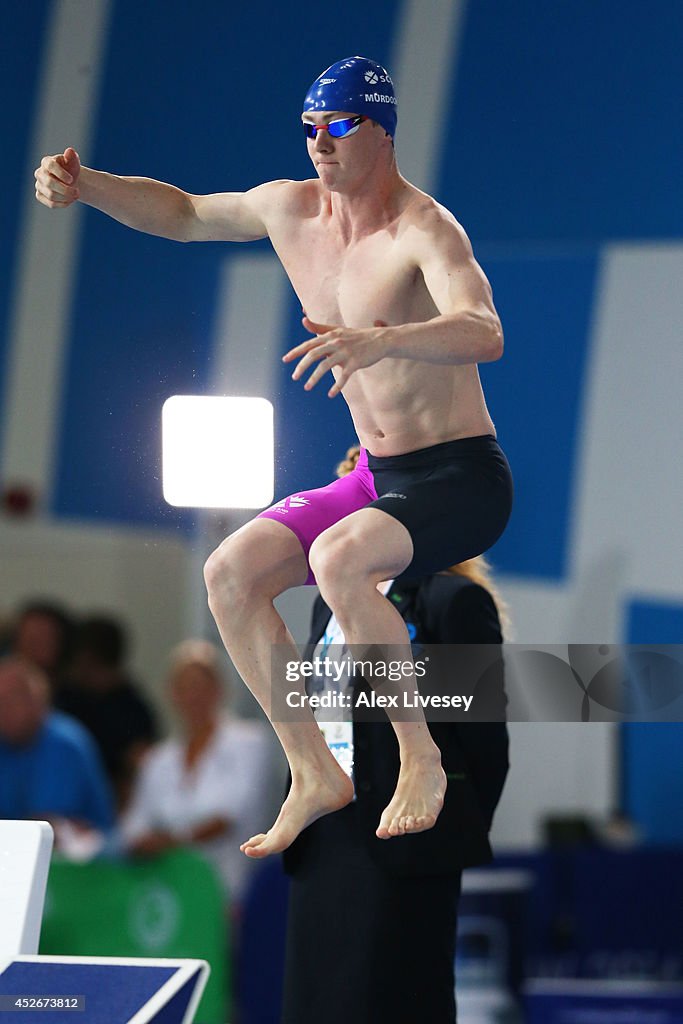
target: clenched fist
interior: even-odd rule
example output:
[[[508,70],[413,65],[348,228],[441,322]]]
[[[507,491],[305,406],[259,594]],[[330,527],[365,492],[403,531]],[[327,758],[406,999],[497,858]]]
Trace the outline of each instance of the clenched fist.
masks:
[[[60,208],[69,206],[80,198],[79,179],[81,166],[78,154],[73,148],[69,147],[61,154],[43,157],[39,166],[34,173],[36,184],[36,199],[48,208]]]

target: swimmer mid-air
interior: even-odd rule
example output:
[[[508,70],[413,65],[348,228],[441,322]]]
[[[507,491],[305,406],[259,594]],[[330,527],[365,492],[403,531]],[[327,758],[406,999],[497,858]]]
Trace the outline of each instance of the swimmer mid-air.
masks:
[[[287,589],[316,581],[349,644],[410,650],[409,634],[399,613],[376,588],[379,581],[430,574],[483,553],[500,537],[510,516],[512,478],[484,400],[476,363],[497,360],[503,351],[502,332],[487,279],[477,263],[464,230],[447,210],[400,175],[393,146],[397,117],[392,81],[385,69],[364,57],[351,57],[332,65],[312,85],[303,103],[303,124],[316,179],[271,181],[244,192],[194,196],[170,185],[145,178],[116,176],[81,166],[74,148],[43,159],[35,174],[37,200],[51,208],[66,207],[79,200],[136,229],[178,241],[245,241],[269,238],[306,312],[302,324],[314,337],[287,352],[285,362],[296,361],[294,380],[312,370],[304,389],[314,387],[328,370],[336,379],[328,395],[344,394],[362,448],[357,470],[325,487],[298,493],[303,502],[280,501],[224,540],[208,560],[205,571],[210,607],[232,662],[270,719],[271,651],[273,644],[290,645],[292,660],[300,655],[272,601]],[[353,783],[333,757],[311,713],[306,721],[272,723],[292,769],[292,787],[272,828],[241,845],[244,853],[256,858],[285,849],[309,823],[353,800]],[[425,719],[414,712],[411,721],[391,720],[399,743],[400,769],[395,793],[381,816],[376,835],[384,839],[433,827],[443,804],[447,781]]]

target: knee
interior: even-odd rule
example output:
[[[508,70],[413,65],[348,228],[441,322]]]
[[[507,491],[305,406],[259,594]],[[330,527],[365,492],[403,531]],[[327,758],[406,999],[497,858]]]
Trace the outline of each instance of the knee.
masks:
[[[353,601],[353,596],[356,591],[362,572],[361,568],[357,565],[352,546],[342,534],[333,534],[328,531],[331,535],[322,534],[314,541],[309,553],[309,562],[322,595],[326,602],[337,611],[349,601]]]
[[[244,598],[245,592],[249,590],[250,576],[248,569],[248,557],[243,545],[229,537],[209,556],[204,566],[204,576],[210,607],[218,600],[224,608],[228,604],[233,604]]]

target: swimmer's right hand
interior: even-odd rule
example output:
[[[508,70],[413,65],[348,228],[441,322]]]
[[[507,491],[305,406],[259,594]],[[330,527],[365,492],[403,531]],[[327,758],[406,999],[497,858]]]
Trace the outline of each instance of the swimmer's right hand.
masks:
[[[48,208],[63,208],[69,206],[80,197],[79,180],[81,166],[78,154],[73,148],[69,147],[61,154],[43,157],[39,166],[34,173],[36,199]]]

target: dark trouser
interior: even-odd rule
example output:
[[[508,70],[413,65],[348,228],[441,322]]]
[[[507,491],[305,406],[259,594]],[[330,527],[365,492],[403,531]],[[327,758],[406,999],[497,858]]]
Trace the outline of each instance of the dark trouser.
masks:
[[[457,904],[460,890],[460,874],[411,877],[391,877],[375,865],[359,832],[355,808],[354,804],[320,819],[311,826],[305,855],[291,880],[282,1024],[455,1024],[454,963]],[[401,836],[386,842],[403,842]]]

